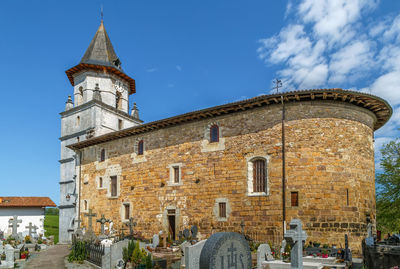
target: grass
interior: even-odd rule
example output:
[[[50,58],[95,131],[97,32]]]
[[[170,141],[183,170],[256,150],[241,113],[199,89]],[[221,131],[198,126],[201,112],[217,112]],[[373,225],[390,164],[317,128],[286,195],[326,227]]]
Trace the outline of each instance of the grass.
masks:
[[[59,216],[57,215],[50,215],[46,214],[45,216],[44,225],[44,229],[46,230],[45,235],[47,237],[53,235],[54,235],[54,244],[58,243],[59,237]]]

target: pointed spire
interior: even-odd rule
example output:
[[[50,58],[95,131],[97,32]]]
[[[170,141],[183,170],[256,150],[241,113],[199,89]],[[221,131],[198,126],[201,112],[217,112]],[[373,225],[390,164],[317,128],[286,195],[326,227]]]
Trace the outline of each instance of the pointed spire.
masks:
[[[69,110],[73,108],[73,104],[71,96],[68,96],[67,103],[66,101],[65,111]]]
[[[137,107],[135,102],[134,105],[134,106],[131,111],[131,116],[134,118],[139,120],[139,109]]]
[[[95,35],[80,62],[81,63],[91,64],[114,67],[122,70],[120,61],[116,54],[106,31],[102,19],[101,23]]]

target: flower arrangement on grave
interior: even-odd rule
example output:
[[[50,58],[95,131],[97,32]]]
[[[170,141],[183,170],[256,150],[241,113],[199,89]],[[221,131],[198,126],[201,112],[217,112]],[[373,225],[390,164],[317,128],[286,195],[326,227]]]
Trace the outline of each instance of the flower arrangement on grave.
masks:
[[[132,267],[141,268],[146,268],[151,269],[152,267],[152,257],[150,253],[148,255],[145,250],[140,248],[139,241],[136,241],[132,240],[128,243],[128,247],[124,247],[123,250],[123,259],[127,265],[127,268],[134,268]]]
[[[318,248],[320,245],[320,243],[316,241],[314,242],[313,243],[313,247],[314,247]]]
[[[27,249],[26,251],[22,251],[20,254],[20,258],[23,259],[27,259],[29,256],[29,252]]]
[[[286,262],[290,262],[290,258],[291,248],[290,244],[286,244],[284,252],[281,254],[282,256],[283,261]]]
[[[5,260],[6,258],[5,252],[4,254],[3,252],[0,256],[1,260]]]
[[[321,254],[322,258],[328,258],[328,255],[329,251],[328,250],[324,248],[324,250],[323,248],[321,253],[322,255]]]
[[[25,236],[25,243],[32,243],[31,239],[29,235]]]
[[[39,244],[43,244],[43,241],[40,237],[37,242]]]

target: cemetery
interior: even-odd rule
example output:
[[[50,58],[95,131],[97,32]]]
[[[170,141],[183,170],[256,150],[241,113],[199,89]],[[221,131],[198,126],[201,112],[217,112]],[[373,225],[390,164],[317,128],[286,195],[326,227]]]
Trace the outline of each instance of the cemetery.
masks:
[[[30,222],[28,226],[25,227],[27,231],[26,235],[22,232],[18,232],[18,228],[19,228],[22,221],[18,216],[14,216],[9,219],[9,227],[12,233],[6,233],[0,232],[0,268],[13,268],[18,267],[24,264],[26,260],[35,255],[41,251],[46,251],[48,247],[54,244],[54,236],[47,238],[42,234],[44,233],[39,233],[38,227]]]
[[[103,215],[98,219],[93,219],[98,215],[90,209],[86,215],[88,227],[80,227],[75,231],[70,255],[65,260],[66,268],[88,268],[88,267],[109,269],[118,268],[178,268],[195,269],[218,268],[255,268],[259,269],[308,268],[316,269],[329,268],[362,268],[362,260],[354,258],[348,242],[349,238],[345,235],[345,243],[344,247],[321,245],[317,242],[307,241],[308,235],[303,229],[302,222],[298,219],[292,219],[281,243],[277,246],[270,242],[258,242],[242,231],[238,232],[215,232],[210,237],[206,238],[198,232],[198,227],[194,225],[179,232],[177,240],[171,240],[171,234],[166,231],[161,231],[150,238],[144,238],[140,232],[135,231],[136,223],[132,217],[123,230],[117,232],[111,221]],[[94,223],[100,226],[100,232],[97,236],[94,231]],[[76,223],[81,224],[79,218]]]

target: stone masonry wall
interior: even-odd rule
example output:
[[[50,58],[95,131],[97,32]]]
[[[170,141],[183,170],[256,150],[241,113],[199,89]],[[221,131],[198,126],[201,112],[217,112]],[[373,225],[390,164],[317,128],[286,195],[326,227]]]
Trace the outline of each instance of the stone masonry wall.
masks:
[[[281,108],[278,104],[254,109],[153,131],[85,148],[83,152],[81,210],[84,226],[87,222],[83,207],[83,200],[87,201],[89,207],[99,216],[103,214],[114,221],[114,229],[126,229],[123,218],[123,203],[130,204],[131,215],[137,222],[136,230],[140,232],[147,238],[168,226],[167,209],[176,209],[176,230],[180,231],[194,224],[199,226],[200,233],[207,236],[216,231],[241,231],[240,224],[244,220],[246,234],[258,239],[278,242],[282,241],[282,201]],[[349,234],[350,245],[356,252],[361,249],[361,240],[366,232],[366,213],[375,221],[375,190],[373,132],[374,115],[366,110],[346,103],[317,101],[292,103],[286,106],[286,161],[287,189],[286,193],[287,223],[293,218],[300,218],[309,236],[308,240],[344,246],[344,233]],[[250,196],[248,192],[248,161],[253,157],[263,157],[267,158],[268,196]],[[220,126],[220,143],[208,143],[209,128],[213,123]],[[170,183],[170,168],[172,164],[181,166],[181,184]],[[215,214],[218,201],[226,201],[228,217],[220,220]],[[118,176],[118,197],[110,197],[110,176]],[[291,207],[291,191],[299,192],[299,206]],[[137,156],[137,142],[144,140],[145,155]],[[106,149],[106,161],[99,162],[100,150]],[[102,177],[103,187],[99,187],[99,177]],[[101,228],[97,223],[96,232]]]

